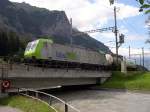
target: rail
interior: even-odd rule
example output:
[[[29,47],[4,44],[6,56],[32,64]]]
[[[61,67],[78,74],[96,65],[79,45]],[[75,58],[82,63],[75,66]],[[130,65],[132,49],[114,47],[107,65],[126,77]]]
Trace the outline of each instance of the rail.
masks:
[[[30,89],[20,88],[18,88],[18,94],[21,94],[22,95],[31,97],[36,98],[46,103],[50,106],[54,108],[57,112],[80,112],[79,110],[74,107],[63,100],[53,95],[43,92]]]

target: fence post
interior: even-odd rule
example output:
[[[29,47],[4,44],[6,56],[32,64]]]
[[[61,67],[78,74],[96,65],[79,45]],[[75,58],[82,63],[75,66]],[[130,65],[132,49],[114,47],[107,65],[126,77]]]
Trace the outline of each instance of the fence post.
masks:
[[[20,93],[18,92],[20,92],[19,88],[17,88],[18,96]]]
[[[28,90],[26,90],[26,95],[28,95]]]
[[[29,65],[27,65],[27,71],[29,71]]]
[[[1,77],[3,81],[4,77],[4,71],[3,66],[2,64],[1,73],[2,73],[1,76],[3,77]]]
[[[49,102],[50,107],[52,104],[52,97],[50,97]]]
[[[38,92],[35,93],[36,98],[38,98]]]
[[[68,112],[68,106],[65,102],[65,112]]]
[[[10,70],[14,69],[13,68],[13,67],[12,63],[8,64],[10,65]]]

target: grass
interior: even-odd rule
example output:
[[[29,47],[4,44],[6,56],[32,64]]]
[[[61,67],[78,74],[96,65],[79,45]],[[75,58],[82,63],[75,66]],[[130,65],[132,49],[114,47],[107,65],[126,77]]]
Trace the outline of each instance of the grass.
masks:
[[[150,91],[150,72],[131,72],[126,75],[120,72],[113,72],[112,75],[112,77],[107,81],[103,84],[100,86],[103,88],[107,88],[120,89],[135,90],[146,90]]]
[[[0,99],[0,105],[4,106],[8,106],[20,109],[21,110],[24,112],[56,112],[47,105],[39,101],[31,99],[26,97],[20,96],[11,96],[6,98]]]

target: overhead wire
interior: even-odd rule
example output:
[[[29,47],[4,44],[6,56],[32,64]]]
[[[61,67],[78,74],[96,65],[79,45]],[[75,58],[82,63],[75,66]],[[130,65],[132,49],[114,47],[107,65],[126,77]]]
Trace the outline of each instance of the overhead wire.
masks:
[[[131,28],[136,34],[141,35],[136,29],[133,24],[129,23],[131,24],[127,24],[131,27],[133,28]],[[124,20],[122,21],[126,23],[126,19],[122,19]]]

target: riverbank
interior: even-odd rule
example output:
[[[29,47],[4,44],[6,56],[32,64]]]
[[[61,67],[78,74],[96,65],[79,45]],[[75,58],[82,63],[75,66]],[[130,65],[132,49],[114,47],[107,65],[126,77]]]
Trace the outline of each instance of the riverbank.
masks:
[[[9,97],[0,99],[0,106],[4,106],[2,107],[6,106],[15,108],[21,110],[23,112],[55,112],[54,110],[47,105],[39,101],[25,97],[21,96],[11,96]]]
[[[150,72],[130,72],[126,74],[124,74],[120,72],[113,72],[112,75],[112,77],[105,82],[105,83],[100,86],[102,88],[120,89],[131,90],[137,90],[146,91],[150,91]]]

